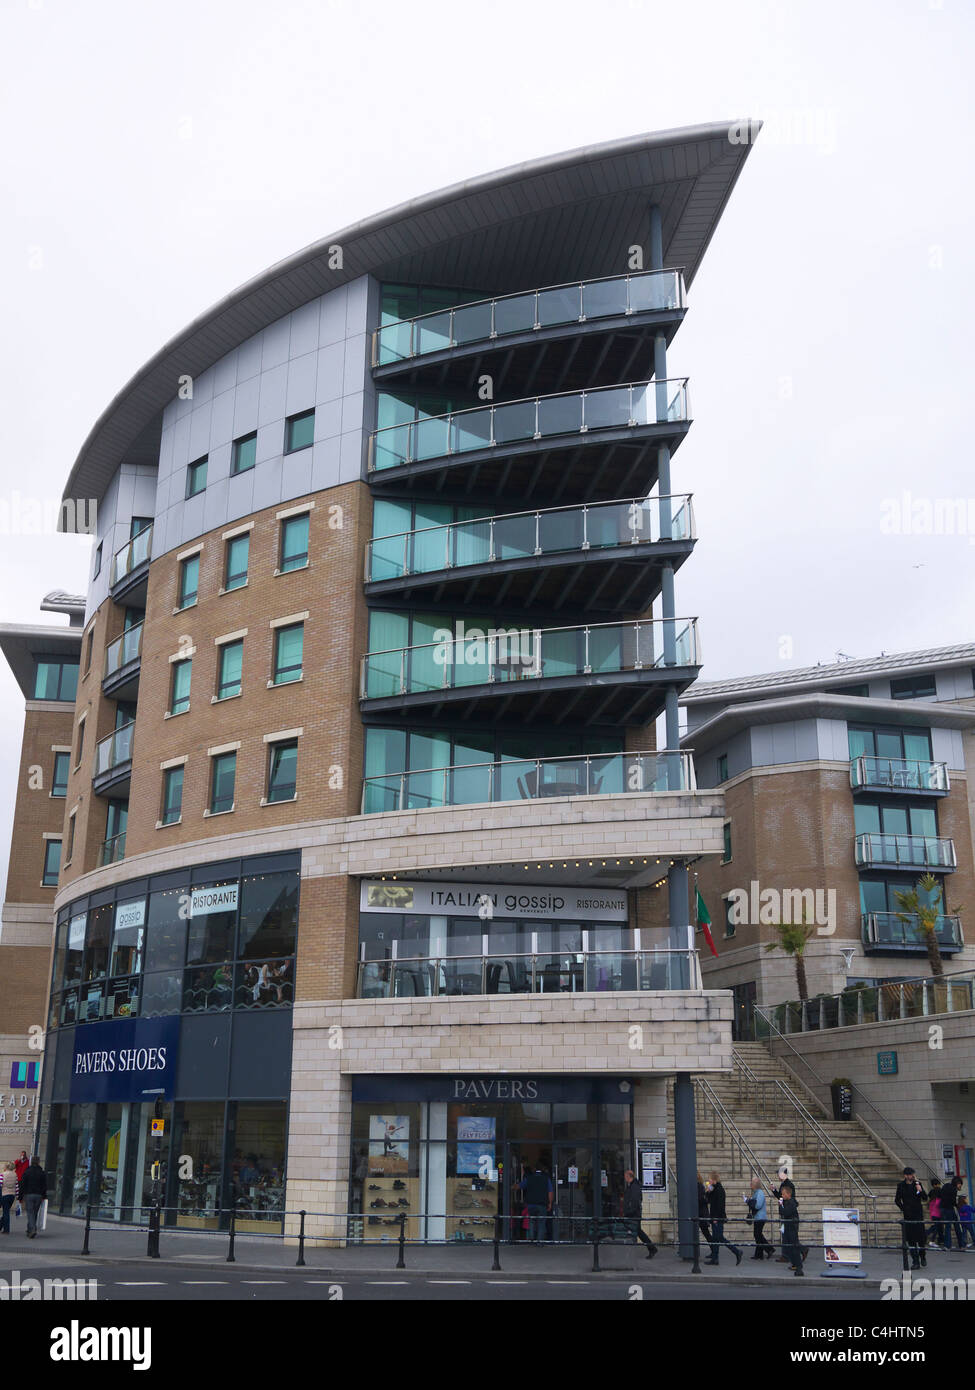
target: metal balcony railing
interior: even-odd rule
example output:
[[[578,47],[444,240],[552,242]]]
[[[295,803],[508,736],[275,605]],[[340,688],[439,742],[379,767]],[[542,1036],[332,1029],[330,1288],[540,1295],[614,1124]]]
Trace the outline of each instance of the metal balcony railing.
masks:
[[[697,666],[701,664],[696,619],[652,620],[546,629],[491,629],[487,633],[475,629],[455,635],[445,627],[442,641],[371,653],[362,658],[360,699],[379,698],[484,684],[550,678],[608,674],[670,666]]]
[[[103,775],[124,764],[131,761],[135,720],[124,725],[96,743],[95,752],[94,773],[95,777]]]
[[[945,1013],[972,1010],[975,1003],[975,973],[967,971],[935,978],[930,976],[848,989],[839,994],[818,996],[802,1003],[794,1002],[755,1007],[756,1016],[763,1027],[785,1035]]]
[[[664,269],[633,275],[609,277],[537,289],[464,304],[384,325],[372,334],[372,366],[382,366],[461,346],[488,344],[497,339],[572,323],[627,316],[654,311],[681,310],[687,306],[681,269]]]
[[[878,788],[899,791],[917,791],[933,793],[948,792],[950,784],[946,763],[921,760],[897,759],[861,755],[851,760],[850,771],[851,786],[855,789],[866,788]]]
[[[957,860],[953,840],[949,838],[932,837],[903,834],[867,833],[856,836],[855,841],[856,862],[858,866],[898,866],[923,869],[955,869]]]
[[[926,931],[917,914],[901,914],[890,912],[862,913],[862,941],[869,945],[924,949],[926,942]],[[964,944],[960,917],[956,915],[939,915],[936,921],[935,936],[940,946],[960,949]]]
[[[696,789],[693,762],[688,750],[627,753],[466,764],[367,777],[363,783],[362,814],[562,796],[626,794]]]
[[[690,420],[686,377],[606,387],[588,391],[558,394],[457,411],[380,429],[370,436],[368,471],[379,471],[404,464],[503,447],[540,439]]]
[[[111,583],[112,587],[150,558],[153,526],[151,525],[142,530],[114,555],[112,564]]]
[[[124,858],[126,832],[123,832],[108,838],[101,844],[100,859],[100,865],[104,866],[118,861]]]
[[[505,514],[405,532],[371,540],[366,549],[365,580],[370,582],[429,572],[574,551],[599,550],[656,543],[662,540],[686,541],[696,537],[691,495],[676,495],[662,498],[636,499]]]
[[[141,651],[144,623],[139,623],[126,630],[123,634],[106,648],[104,678],[107,678],[141,656]]]
[[[683,990],[702,988],[697,951],[660,949],[605,952],[575,951],[571,952],[493,953],[447,956],[437,955],[358,961],[357,996],[362,999],[472,995]]]

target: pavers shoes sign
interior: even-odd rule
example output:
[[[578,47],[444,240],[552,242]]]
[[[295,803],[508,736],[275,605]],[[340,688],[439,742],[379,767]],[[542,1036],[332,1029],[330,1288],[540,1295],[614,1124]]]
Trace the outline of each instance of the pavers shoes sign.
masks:
[[[172,1096],[175,1083],[179,1025],[179,1017],[172,1016],[153,1019],[126,1019],[78,1026],[75,1031],[70,1094],[71,1103],[100,1102],[145,1102],[158,1094],[168,1098]]]
[[[506,885],[493,883],[365,881],[361,884],[360,908],[372,912],[392,912],[459,917],[493,916],[526,920],[581,922],[588,921],[627,921],[626,895],[622,892],[588,887]]]

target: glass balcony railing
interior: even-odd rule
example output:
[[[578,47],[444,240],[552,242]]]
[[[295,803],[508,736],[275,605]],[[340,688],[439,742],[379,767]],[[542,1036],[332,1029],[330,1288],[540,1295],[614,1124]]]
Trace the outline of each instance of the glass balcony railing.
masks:
[[[654,311],[681,310],[686,307],[684,280],[680,269],[664,269],[640,274],[604,278],[538,289],[465,304],[385,325],[373,333],[373,366],[382,366],[461,346],[466,346],[571,323],[621,317]]]
[[[131,761],[135,721],[131,721],[99,741],[95,744],[95,754],[94,773],[96,777],[103,775],[124,764]]]
[[[456,635],[445,627],[442,641],[366,654],[361,663],[360,699],[379,698],[485,684],[563,677],[602,675],[669,666],[700,666],[697,619],[649,620],[549,629],[502,629],[457,631]]]
[[[966,972],[937,978],[926,977],[871,986],[851,987],[837,995],[822,995],[802,1003],[792,1002],[769,1006],[756,1006],[757,1037],[765,1037],[772,1029],[784,1034],[821,1030],[924,1016],[941,1013],[973,1010],[975,975]]]
[[[106,652],[104,678],[108,678],[127,665],[140,657],[144,624],[140,623],[125,631],[122,636],[108,646]]]
[[[702,988],[697,951],[660,949],[640,951],[523,953],[417,957],[358,962],[357,997],[368,999],[470,995],[547,994],[560,993],[683,990]]]
[[[532,558],[542,555],[656,543],[663,539],[684,540],[694,539],[694,521],[691,495],[678,495],[662,498],[636,499],[508,514],[410,531],[371,540],[366,551],[366,582],[513,559]]]
[[[368,777],[363,781],[362,814],[563,796],[596,795],[692,790],[696,789],[692,756],[687,750],[588,755],[573,757],[466,764]]]
[[[850,773],[851,786],[855,789],[868,788],[888,789],[898,791],[918,791],[932,794],[948,792],[950,785],[946,763],[921,760],[895,759],[861,755],[851,760]]]
[[[898,866],[923,869],[955,869],[957,860],[953,840],[949,838],[932,837],[901,834],[868,833],[856,836],[855,845],[856,863],[861,866]]]
[[[114,555],[112,565],[111,582],[112,588],[133,571],[150,558],[153,527],[150,525],[142,530]]]
[[[888,912],[862,914],[862,939],[865,944],[882,947],[925,950],[927,934],[917,914],[900,914]],[[939,915],[936,920],[935,935],[940,947],[960,948],[964,945],[960,917],[953,915]]]
[[[126,835],[124,831],[116,835],[108,838],[102,842],[100,856],[100,865],[104,866],[122,860],[124,856]]]
[[[400,465],[542,439],[690,420],[686,378],[637,383],[519,400],[486,407],[477,407],[382,428],[370,436],[369,471],[379,471]]]

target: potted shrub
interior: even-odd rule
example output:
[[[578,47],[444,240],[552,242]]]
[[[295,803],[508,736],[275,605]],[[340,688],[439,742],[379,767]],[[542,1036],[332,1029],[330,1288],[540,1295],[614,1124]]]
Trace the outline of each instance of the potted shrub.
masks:
[[[838,1077],[831,1080],[830,1087],[833,1115],[834,1120],[852,1120],[852,1104],[853,1098],[852,1083],[848,1078]]]

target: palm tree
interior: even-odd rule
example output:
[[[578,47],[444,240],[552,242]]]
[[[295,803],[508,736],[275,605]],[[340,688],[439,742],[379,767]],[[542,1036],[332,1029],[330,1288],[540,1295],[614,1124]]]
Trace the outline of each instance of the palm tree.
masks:
[[[933,977],[943,977],[944,971],[937,934],[937,927],[941,906],[941,884],[933,874],[928,873],[920,878],[911,890],[895,891],[894,896],[903,911],[896,913],[897,919],[912,927],[917,921],[922,928],[931,971]]]
[[[799,999],[803,1003],[808,1000],[808,991],[805,968],[804,953],[807,943],[815,931],[815,926],[805,924],[805,910],[803,910],[801,923],[778,923],[772,924],[778,939],[767,943],[765,948],[768,952],[780,949],[794,958]]]

